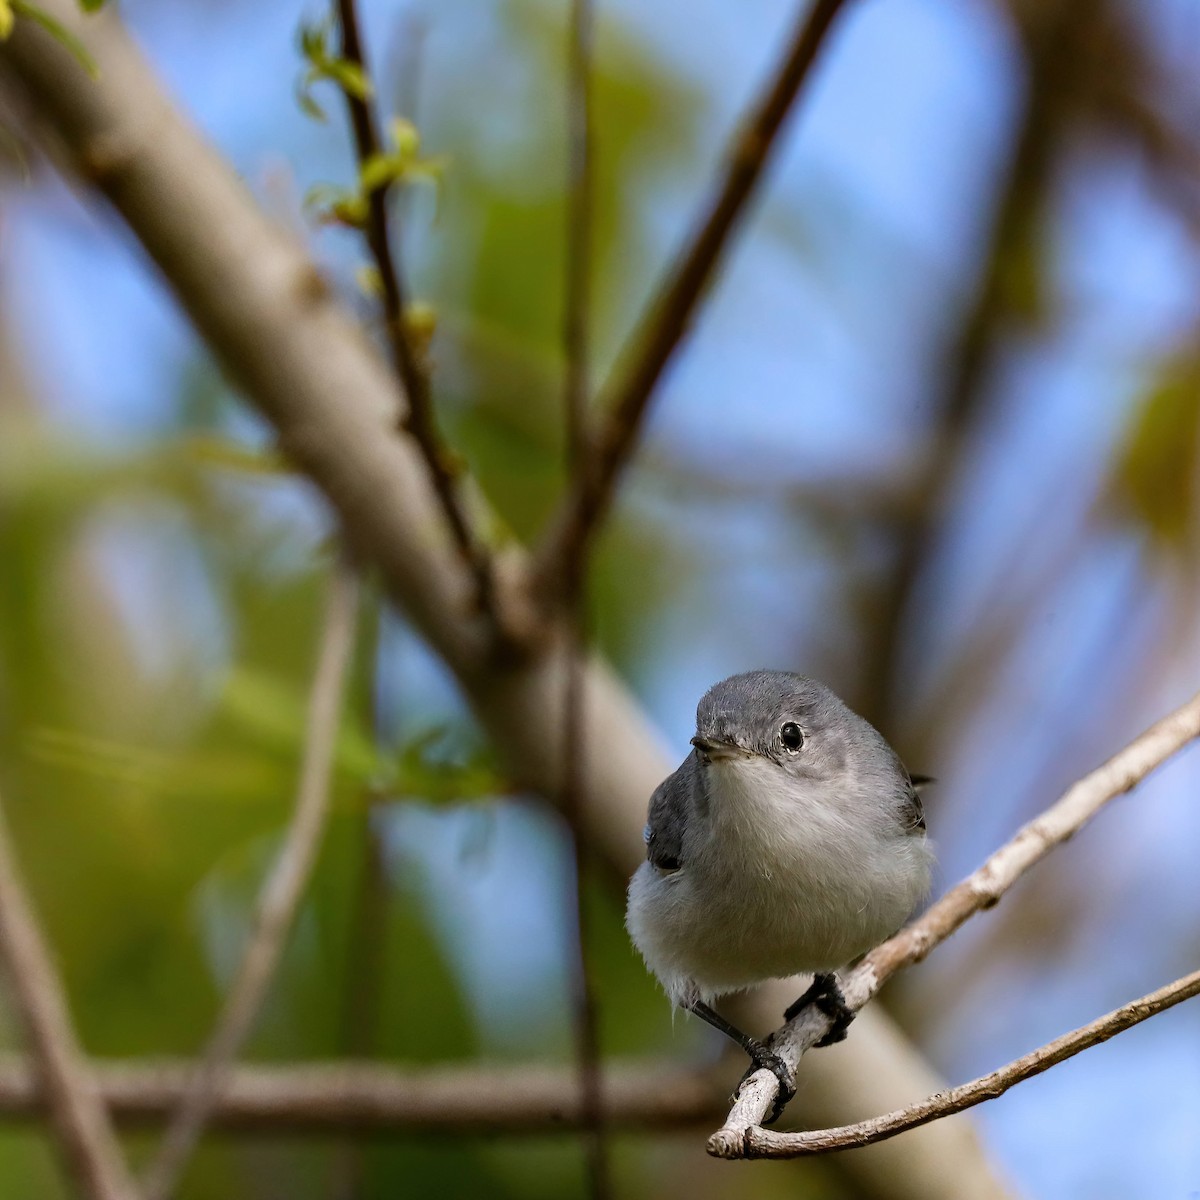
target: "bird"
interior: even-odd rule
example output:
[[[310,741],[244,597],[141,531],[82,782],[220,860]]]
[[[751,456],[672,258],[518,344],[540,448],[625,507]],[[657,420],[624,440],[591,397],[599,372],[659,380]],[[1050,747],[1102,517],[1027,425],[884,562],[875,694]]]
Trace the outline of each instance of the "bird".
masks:
[[[795,1092],[792,1072],[775,1052],[725,1019],[712,1006],[714,999],[769,979],[812,973],[814,983],[784,1014],[788,1020],[810,1002],[830,1016],[831,1027],[818,1046],[842,1040],[854,1015],[845,1003],[835,973],[897,931],[929,890],[933,856],[918,788],[925,778],[911,776],[884,737],[822,682],[806,675],[772,669],[734,675],[711,687],[698,704],[692,751],[652,794],[644,834],[647,855],[630,880],[625,924],[635,946],[672,1001],[736,1041],[751,1057],[746,1077],[765,1066],[781,1083],[772,1121]]]

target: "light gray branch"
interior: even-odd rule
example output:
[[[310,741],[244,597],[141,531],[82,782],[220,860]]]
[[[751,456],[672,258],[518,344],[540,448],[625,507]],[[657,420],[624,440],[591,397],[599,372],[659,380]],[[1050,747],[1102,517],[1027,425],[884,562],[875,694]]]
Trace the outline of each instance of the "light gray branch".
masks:
[[[161,1200],[172,1193],[195,1146],[225,1076],[253,1028],[279,962],[301,900],[315,865],[328,813],[333,760],[347,673],[353,650],[359,594],[357,578],[349,565],[338,565],[331,579],[316,669],[310,695],[301,768],[294,808],[282,845],[258,897],[253,923],[238,969],[203,1056],[196,1066],[160,1146],[143,1177],[144,1200]]]
[[[576,1133],[584,1123],[577,1071],[568,1066],[471,1064],[415,1069],[345,1061],[294,1065],[237,1065],[222,1074],[213,1098],[210,1120],[213,1127],[238,1132],[337,1133],[365,1135],[388,1131],[459,1135]],[[718,1117],[728,1099],[727,1069],[689,1069],[663,1061],[608,1061],[602,1076],[602,1117],[614,1129],[645,1131],[697,1126]],[[90,1062],[98,1097],[122,1124],[158,1125],[175,1111],[189,1087],[196,1065],[189,1061],[146,1059]],[[47,1109],[47,1094],[32,1063],[22,1056],[0,1056],[0,1118],[39,1118]]]
[[[841,978],[842,989],[850,1009],[860,1010],[895,972],[924,958],[972,915],[995,905],[1026,871],[1082,828],[1106,803],[1130,790],[1169,757],[1200,736],[1200,693],[1150,728],[1104,764],[1074,784],[1055,804],[1025,826],[969,877],[954,887],[914,922],[865,957],[861,963]],[[709,1138],[708,1153],[725,1158],[747,1157],[751,1132],[771,1109],[779,1083],[773,1073],[762,1069],[746,1082],[723,1127]],[[829,1018],[810,1007],[774,1034],[772,1046],[795,1070],[802,1055],[818,1041],[829,1028]]]
[[[82,1194],[90,1200],[135,1200],[136,1190],[109,1116],[95,1090],[92,1076],[74,1031],[65,993],[21,881],[3,813],[0,809],[0,949],[17,1014],[29,1043],[33,1068],[28,1075],[44,1097],[51,1124],[68,1167]]]
[[[1124,1031],[1200,993],[1200,970],[1115,1010],[1081,1028],[1064,1035],[993,1072],[893,1112],[850,1125],[800,1133],[788,1133],[753,1127],[745,1135],[745,1158],[793,1158],[870,1145],[929,1122],[964,1111],[984,1101],[997,1098],[1018,1083],[1042,1073],[1061,1062]]]
[[[276,430],[288,458],[326,495],[359,559],[375,564],[390,597],[453,671],[514,780],[552,800],[558,797],[561,769],[562,630],[553,630],[520,661],[498,664],[489,658],[488,626],[473,607],[470,575],[448,542],[426,471],[410,442],[391,433],[400,401],[397,384],[301,249],[265,219],[231,169],[176,111],[112,16],[82,24],[69,0],[40,0],[52,15],[80,31],[101,68],[101,79],[92,83],[57,45],[34,30],[19,29],[0,49],[0,81],[67,170],[100,188],[131,228],[226,371]],[[584,763],[582,824],[592,849],[620,875],[629,875],[645,853],[640,834],[648,796],[673,766],[632,697],[602,662],[592,659],[586,674],[585,743],[605,749]],[[980,1146],[946,1122],[912,1135],[916,1153],[939,1166],[912,1185],[910,1138],[869,1150],[846,1165],[864,1188],[896,1200],[962,1200],[963,1196],[1005,1194]],[[834,1122],[854,1116],[855,1098],[866,1088],[883,1108],[930,1089],[921,1060],[881,1013],[857,1025],[854,1046],[811,1099]],[[496,583],[515,613],[529,585],[524,555],[498,555]],[[766,989],[755,1020],[764,1025],[779,1019],[774,992]],[[880,1095],[879,1080],[893,1081],[896,1092]]]

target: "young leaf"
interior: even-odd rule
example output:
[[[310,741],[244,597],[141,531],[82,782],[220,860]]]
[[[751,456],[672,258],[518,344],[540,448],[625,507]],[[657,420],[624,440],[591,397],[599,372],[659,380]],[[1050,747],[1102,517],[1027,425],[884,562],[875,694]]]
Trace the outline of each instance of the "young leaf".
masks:
[[[389,125],[389,131],[392,143],[397,154],[407,160],[414,159],[419,152],[420,146],[420,136],[416,126],[410,121],[399,116],[391,118]]]
[[[382,296],[382,281],[378,268],[372,264],[362,264],[355,271],[355,279],[358,286],[364,295],[376,298]]]
[[[398,155],[392,154],[376,153],[363,162],[360,171],[360,181],[363,192],[368,194],[387,187],[401,177],[405,170],[405,165]]]
[[[98,78],[99,72],[95,61],[79,38],[49,14],[27,0],[0,0],[9,13],[10,21],[13,13],[33,21],[43,28],[72,54],[91,78]]]
[[[345,92],[356,99],[363,100],[371,94],[371,86],[365,74],[359,65],[344,59],[337,58],[327,60],[324,64],[324,75],[336,83]]]
[[[310,88],[311,81],[307,75],[297,83],[296,90],[297,103],[303,112],[312,119],[323,123],[327,121],[327,115],[312,95]]]

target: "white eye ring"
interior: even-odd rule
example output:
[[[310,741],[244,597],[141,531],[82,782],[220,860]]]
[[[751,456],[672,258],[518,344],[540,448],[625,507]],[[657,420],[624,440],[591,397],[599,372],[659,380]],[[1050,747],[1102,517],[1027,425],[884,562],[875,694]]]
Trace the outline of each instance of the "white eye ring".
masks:
[[[785,722],[780,730],[780,741],[784,749],[792,753],[797,753],[802,749],[805,740],[803,732],[795,722]]]

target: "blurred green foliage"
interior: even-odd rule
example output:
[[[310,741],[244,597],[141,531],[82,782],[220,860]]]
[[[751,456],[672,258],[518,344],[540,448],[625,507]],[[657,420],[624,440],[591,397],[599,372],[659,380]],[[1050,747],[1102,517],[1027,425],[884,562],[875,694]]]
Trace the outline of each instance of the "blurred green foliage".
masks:
[[[1166,550],[1181,551],[1191,548],[1196,519],[1196,481],[1200,465],[1200,356],[1191,351],[1169,357],[1151,376],[1150,385],[1131,414],[1114,473],[1114,486],[1127,511],[1146,528],[1153,539]]]
[[[334,18],[331,12],[318,21],[302,22],[298,36],[299,51],[306,64],[298,82],[296,93],[298,103],[305,114],[319,121],[327,120],[327,114],[313,96],[313,87],[320,82],[330,82],[346,94],[358,99],[365,99],[373,94],[373,88],[361,66],[340,56],[335,49],[337,34]]]

